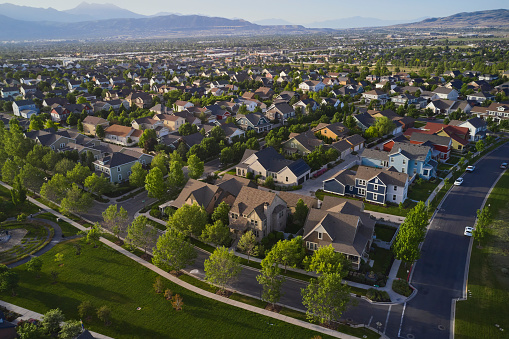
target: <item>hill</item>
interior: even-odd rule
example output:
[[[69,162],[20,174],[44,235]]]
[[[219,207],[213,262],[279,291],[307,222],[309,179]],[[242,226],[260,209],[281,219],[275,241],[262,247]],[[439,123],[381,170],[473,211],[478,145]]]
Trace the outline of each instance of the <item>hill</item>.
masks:
[[[107,19],[128,18],[144,18],[145,16],[133,12],[119,7],[115,5],[111,4],[100,4],[83,2],[76,7],[72,9],[64,11],[63,12],[68,14],[84,16],[90,20],[103,20]]]
[[[426,19],[419,22],[396,25],[391,27],[398,28],[456,28],[489,27],[505,28],[509,27],[509,9],[499,9],[497,10],[491,10],[471,12],[464,12],[445,17],[433,18]]]

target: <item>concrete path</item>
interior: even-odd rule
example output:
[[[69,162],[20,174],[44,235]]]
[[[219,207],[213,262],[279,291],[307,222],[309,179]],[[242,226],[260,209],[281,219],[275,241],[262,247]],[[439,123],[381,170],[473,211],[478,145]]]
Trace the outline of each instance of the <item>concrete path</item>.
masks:
[[[191,291],[211,299],[218,301],[253,312],[279,320],[298,326],[306,328],[338,338],[351,339],[358,338],[343,333],[293,318],[286,316],[233,300],[219,296],[196,287],[179,279],[148,262],[108,240],[102,237],[100,241],[106,245],[158,274],[179,285]],[[29,201],[33,203],[37,206],[51,213],[81,230],[86,231],[85,227],[75,222],[67,217],[30,197],[28,197]],[[2,182],[0,182],[5,187],[10,188],[10,186]]]
[[[19,321],[24,320],[32,319],[41,320],[43,316],[42,314],[32,311],[4,301],[0,300],[0,305],[8,309],[21,315],[20,317],[16,319],[13,323],[17,324]],[[94,338],[99,339],[114,339],[112,338],[95,332],[89,331],[92,335]]]

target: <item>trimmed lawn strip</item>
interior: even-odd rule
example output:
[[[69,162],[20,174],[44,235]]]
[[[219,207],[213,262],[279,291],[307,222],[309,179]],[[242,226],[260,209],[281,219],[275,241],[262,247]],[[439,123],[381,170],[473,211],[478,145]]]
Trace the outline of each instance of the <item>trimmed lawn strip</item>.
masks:
[[[394,256],[391,250],[386,249],[377,247],[374,252],[375,253],[370,254],[370,259],[374,260],[372,270],[376,273],[381,273],[385,275],[390,268],[392,261]]]
[[[60,221],[58,222],[56,221],[57,217],[54,215],[48,212],[45,213],[37,214],[36,218],[39,218],[49,220],[57,223],[60,227],[62,231],[63,236],[66,237],[73,236],[79,233],[80,231],[79,229],[68,223],[64,221]]]
[[[397,230],[397,228],[386,225],[381,224],[376,222],[375,229],[376,238],[386,242],[390,242],[394,236]]]
[[[425,180],[422,184],[418,184],[417,181],[413,181],[415,182],[410,187],[410,191],[408,195],[408,198],[413,200],[420,201],[426,201],[430,195],[438,185],[441,181],[435,178],[434,182],[427,181]]]
[[[170,332],[173,337],[214,338],[222,337],[227,338],[264,338],[275,337],[294,338],[301,337],[310,338],[316,335],[328,337],[322,334],[218,302],[193,293],[164,279],[165,288],[171,289],[174,294],[180,294],[183,298],[184,304],[182,312],[173,310],[170,303],[160,294],[156,294],[152,286],[157,274],[104,245],[94,248],[90,245],[82,246],[81,255],[77,256],[73,244],[76,240],[59,244],[42,256],[43,266],[40,278],[36,279],[34,273],[27,272],[24,265],[15,268],[20,277],[20,281],[15,298],[9,292],[0,294],[4,300],[43,314],[50,309],[60,307],[68,319],[79,319],[77,307],[83,300],[89,300],[96,308],[106,304],[111,310],[112,325],[106,326],[94,315],[90,321],[85,320],[85,326],[94,331],[117,338],[167,338]],[[63,266],[59,266],[53,260],[56,253],[64,254]],[[58,282],[52,285],[51,270],[59,271]],[[135,309],[141,307],[140,312]]]
[[[243,294],[234,293],[228,298],[230,299],[245,303],[245,304],[249,304],[249,305],[264,309],[267,304],[267,303],[259,299],[243,295]]]
[[[412,201],[407,199],[404,204],[404,209],[402,210],[396,205],[389,205],[385,206],[377,204],[373,204],[368,202],[364,202],[365,210],[382,213],[401,216],[406,216],[409,210],[416,206],[416,203]],[[319,190],[315,192],[315,197],[321,201],[325,195],[354,200],[363,201],[357,198],[347,196],[343,196],[326,192]]]

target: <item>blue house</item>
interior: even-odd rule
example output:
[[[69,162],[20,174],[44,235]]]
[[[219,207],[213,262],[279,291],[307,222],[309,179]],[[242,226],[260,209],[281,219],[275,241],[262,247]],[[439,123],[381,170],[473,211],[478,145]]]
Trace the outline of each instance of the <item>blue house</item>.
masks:
[[[359,166],[357,172],[350,170],[345,170],[341,171],[333,178],[323,181],[323,188],[324,191],[340,195],[349,195],[363,198],[367,201],[382,204],[391,203],[398,204],[405,201],[407,197],[409,182],[409,176],[405,173],[400,173],[393,168],[385,169],[376,168],[363,166]]]
[[[28,119],[31,114],[38,114],[39,110],[36,105],[32,100],[21,100],[19,101],[14,101],[12,106],[14,115],[26,117],[29,114]],[[35,112],[30,114],[30,111]]]
[[[362,156],[361,165],[380,168],[388,168],[393,167],[399,172],[408,174],[409,176],[418,175],[426,180],[436,176],[438,162],[432,159],[432,148],[428,146],[408,143],[396,142],[389,153],[381,150],[367,149],[364,150]]]

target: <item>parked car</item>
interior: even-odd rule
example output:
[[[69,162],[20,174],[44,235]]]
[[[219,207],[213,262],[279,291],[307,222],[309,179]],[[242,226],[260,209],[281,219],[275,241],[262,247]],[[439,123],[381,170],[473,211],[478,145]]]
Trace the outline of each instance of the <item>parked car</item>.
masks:
[[[475,170],[475,166],[468,166],[466,169],[467,172],[473,172]]]
[[[467,236],[471,237],[473,234],[473,232],[474,228],[472,227],[467,227],[469,226],[465,227],[464,235]]]
[[[500,166],[501,169],[507,169],[508,165],[508,163],[502,163]]]
[[[464,179],[461,177],[457,179],[456,179],[454,183],[455,186],[459,186],[463,183]]]

